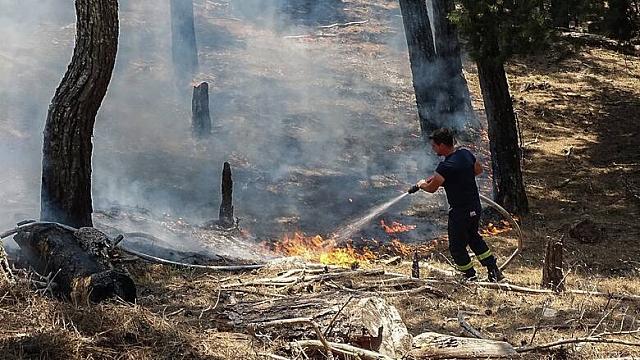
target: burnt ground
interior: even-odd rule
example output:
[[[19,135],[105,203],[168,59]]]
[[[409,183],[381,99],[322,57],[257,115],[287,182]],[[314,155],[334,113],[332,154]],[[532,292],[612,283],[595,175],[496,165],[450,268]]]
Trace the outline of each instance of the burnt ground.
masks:
[[[277,6],[258,0],[229,3],[213,1],[196,2],[201,72],[197,79],[210,81],[211,108],[215,131],[211,140],[199,143],[189,141],[188,96],[172,87],[160,37],[166,29],[150,19],[165,12],[145,3],[123,2],[122,11],[121,59],[95,129],[95,203],[100,210],[140,206],[144,220],[173,231],[167,224],[198,224],[217,216],[219,178],[223,161],[231,161],[234,173],[234,201],[241,226],[257,241],[273,241],[292,231],[326,235],[388,199],[434,167],[421,149],[398,7],[395,1],[327,1],[321,3],[276,1]],[[506,271],[509,281],[520,285],[538,287],[546,238],[564,238],[568,288],[640,294],[639,232],[640,162],[638,132],[640,59],[603,49],[560,43],[539,56],[512,59],[507,69],[525,151],[522,165],[532,213],[520,220],[525,234],[525,250]],[[193,316],[215,303],[219,282],[229,274],[206,274],[138,263],[131,267],[141,291],[138,305],[131,307],[116,303],[94,306],[70,303],[2,285],[0,347],[9,358],[257,358],[256,351],[275,344],[259,344],[246,335],[220,332],[208,316]],[[608,331],[637,329],[638,303],[572,295],[537,296],[453,286],[452,299],[443,301],[420,295],[391,297],[413,335],[429,330],[459,335],[458,323],[454,321],[458,308],[477,312],[468,321],[491,338],[504,339],[513,344],[538,343]],[[37,182],[39,125],[16,124],[10,118],[44,119],[50,91],[34,90],[39,110],[5,111],[0,119],[2,146],[23,159],[4,162],[16,174],[4,189],[3,225],[34,216]],[[41,39],[0,57],[1,70],[12,71],[27,63],[47,88],[54,89],[64,69],[74,37],[68,16],[56,23],[47,23],[38,29]],[[390,241],[377,224],[380,219],[418,225],[416,230],[402,235],[401,240],[416,245],[442,236],[445,213],[444,198],[418,195],[394,207],[355,236]],[[589,358],[640,355],[634,347],[600,344],[577,346],[535,355],[530,358]],[[585,244],[570,236],[571,226],[589,218],[602,234],[597,242]],[[513,231],[488,238],[502,259],[511,252],[515,243]],[[429,265],[445,269],[446,242],[439,242],[435,250],[421,253]],[[482,105],[474,64],[467,60],[464,67],[480,117]],[[37,62],[31,44],[50,54],[52,65]],[[3,110],[14,105],[26,89],[3,99]],[[365,24],[323,29],[318,26],[365,20]],[[471,146],[486,159],[486,138]],[[241,275],[247,279],[268,276],[268,271]],[[409,273],[409,266],[403,263],[390,270]],[[20,79],[28,84],[29,71],[23,70]],[[488,188],[488,179],[481,179],[483,190]],[[181,308],[190,310],[166,317]],[[541,325],[538,332],[526,327]]]

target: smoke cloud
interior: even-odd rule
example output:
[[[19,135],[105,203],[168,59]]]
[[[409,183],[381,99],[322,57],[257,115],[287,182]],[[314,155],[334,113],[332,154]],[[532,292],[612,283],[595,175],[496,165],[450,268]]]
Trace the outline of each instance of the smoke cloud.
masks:
[[[420,144],[419,130],[401,17],[396,4],[381,2],[368,5],[338,1],[270,0],[193,1],[200,73],[192,80],[209,82],[210,109],[213,125],[213,136],[201,142],[191,139],[191,88],[176,86],[172,63],[169,1],[121,1],[119,50],[112,81],[97,118],[94,134],[93,183],[94,210],[104,210],[116,206],[140,207],[185,218],[195,224],[218,217],[222,163],[229,160],[233,170],[235,215],[241,218],[240,224],[261,238],[271,238],[293,229],[326,234],[377,203],[386,201],[432,170],[436,161]],[[23,218],[38,218],[42,131],[49,103],[70,59],[75,35],[75,11],[71,2],[60,0],[1,0],[0,30],[4,45],[0,52],[0,165],[7,177],[0,179],[0,227],[7,228]],[[366,26],[319,28],[329,24],[368,20]],[[409,201],[390,209],[390,218],[399,217]]]

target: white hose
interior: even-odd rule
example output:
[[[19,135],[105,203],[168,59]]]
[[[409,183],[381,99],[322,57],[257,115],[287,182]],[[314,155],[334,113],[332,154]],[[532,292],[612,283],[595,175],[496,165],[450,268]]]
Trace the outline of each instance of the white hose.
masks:
[[[519,225],[511,215],[508,211],[507,211],[501,206],[490,199],[480,194],[480,198],[489,205],[496,210],[508,220],[513,226],[517,233],[518,237],[517,236],[518,241],[517,246],[514,252],[507,258],[503,264],[498,267],[502,270],[522,251],[523,247],[523,234]]]

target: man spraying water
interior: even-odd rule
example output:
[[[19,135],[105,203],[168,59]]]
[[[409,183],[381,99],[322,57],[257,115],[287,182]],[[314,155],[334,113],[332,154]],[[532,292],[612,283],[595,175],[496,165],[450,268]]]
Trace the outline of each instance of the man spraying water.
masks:
[[[461,271],[468,280],[477,280],[475,269],[467,251],[467,246],[469,246],[483,266],[487,267],[489,281],[497,282],[504,278],[496,263],[496,259],[478,231],[481,208],[480,198],[475,178],[483,172],[482,165],[469,150],[462,148],[455,148],[453,134],[449,129],[442,128],[433,132],[430,138],[433,151],[440,156],[444,156],[444,160],[438,165],[433,175],[425,179],[421,180],[407,192],[412,193],[422,190],[432,193],[438,190],[440,186],[444,187],[450,207],[448,219],[448,227],[449,249],[457,269]]]

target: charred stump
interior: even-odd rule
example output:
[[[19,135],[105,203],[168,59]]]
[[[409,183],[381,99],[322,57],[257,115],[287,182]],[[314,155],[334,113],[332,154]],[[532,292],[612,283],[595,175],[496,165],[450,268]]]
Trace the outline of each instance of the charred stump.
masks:
[[[211,121],[209,109],[209,103],[208,82],[202,82],[201,84],[193,87],[192,106],[192,129],[194,137],[199,138],[205,138],[211,134]]]
[[[419,255],[418,257],[418,251],[415,251],[413,255],[412,262],[412,273],[411,277],[414,278],[420,278]]]
[[[91,170],[92,138],[96,114],[106,93],[115,62],[118,42],[118,0],[97,1],[93,0],[76,0],[77,29],[75,46],[71,62],[50,104],[44,130],[41,196],[41,216],[43,220],[54,221],[77,227],[92,226]]]
[[[221,226],[227,227],[231,227],[234,225],[233,206],[232,198],[233,184],[231,170],[230,165],[227,161],[224,164],[222,176],[222,201],[220,206],[219,217],[219,222]]]
[[[172,39],[172,56],[176,78],[179,82],[186,81],[191,81],[198,68],[198,56],[194,22],[193,4],[192,0],[170,0],[171,23]]]
[[[409,54],[413,83],[420,122],[421,130],[425,143],[429,143],[428,137],[432,131],[440,127],[435,118],[436,99],[438,91],[435,87],[437,82],[434,69],[434,62],[436,57],[430,21],[425,1],[415,0],[399,0]]]
[[[113,269],[97,255],[103,250],[103,246],[108,246],[106,242],[88,240],[86,234],[98,232],[91,228],[82,228],[78,230],[64,226],[48,223],[50,224],[35,224],[18,231],[14,238],[23,252],[37,271],[44,274],[48,273],[55,274],[52,280],[57,285],[56,290],[61,295],[79,302],[91,301],[97,302],[118,296],[126,301],[133,302],[136,298],[136,285],[130,277]]]
[[[564,290],[564,285],[563,278],[564,280],[563,267],[563,244],[562,239],[549,238],[546,245],[546,250],[543,269],[542,284],[541,284],[543,288],[547,288],[559,292]]]

